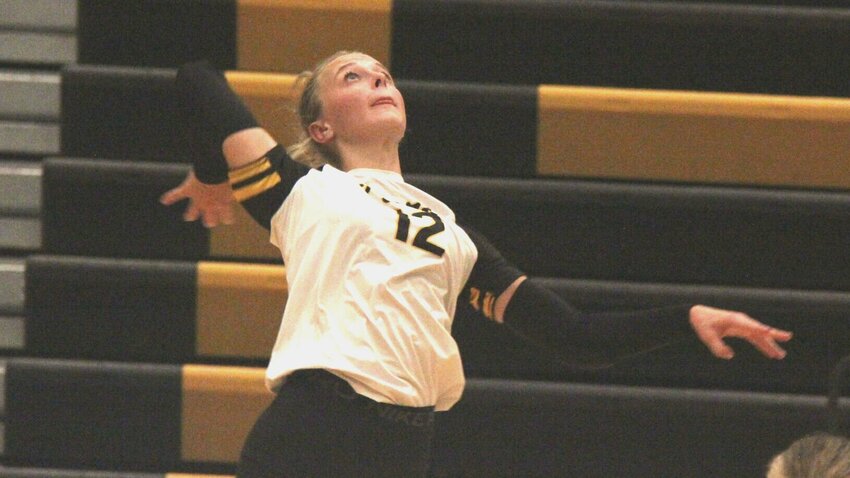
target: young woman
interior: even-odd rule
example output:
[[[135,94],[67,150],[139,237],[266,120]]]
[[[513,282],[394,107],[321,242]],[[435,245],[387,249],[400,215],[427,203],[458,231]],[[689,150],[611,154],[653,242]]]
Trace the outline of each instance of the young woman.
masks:
[[[744,314],[697,305],[650,310],[626,314],[582,314],[510,264],[479,233],[458,224],[452,210],[437,199],[403,181],[398,150],[406,129],[405,103],[388,70],[370,55],[339,51],[306,75],[298,111],[305,138],[286,152],[253,118],[220,74],[201,62],[180,68],[177,85],[193,135],[193,170],[182,184],[162,196],[165,205],[189,199],[184,218],[211,227],[231,222],[234,197],[270,232],[271,242],[280,248],[287,272],[289,298],[267,371],[267,384],[278,396],[257,422],[245,445],[238,470],[241,477],[350,476],[424,477],[429,466],[434,411],[448,410],[460,397],[465,383],[457,346],[450,333],[457,300],[468,300],[481,315],[553,349],[574,363],[597,365],[661,346],[695,333],[719,358],[732,358],[732,350],[721,340],[725,337],[744,337],[769,358],[783,358],[786,352],[776,343],[789,340],[792,334],[763,325]]]

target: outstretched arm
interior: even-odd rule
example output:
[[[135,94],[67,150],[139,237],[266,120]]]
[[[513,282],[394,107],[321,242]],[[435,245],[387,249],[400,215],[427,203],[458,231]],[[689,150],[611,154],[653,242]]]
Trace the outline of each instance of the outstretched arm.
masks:
[[[180,185],[162,195],[161,203],[171,205],[183,199],[190,200],[183,218],[189,222],[200,218],[206,227],[233,223],[233,204],[237,199],[259,223],[268,228],[271,216],[282,202],[295,180],[306,172],[306,168],[294,164],[268,132],[260,126],[236,93],[232,91],[225,77],[205,61],[182,65],[177,73],[176,88],[179,110],[188,134],[193,169]]]
[[[550,349],[570,363],[581,366],[605,366],[623,358],[655,349],[696,334],[716,356],[727,359],[732,357],[732,351],[722,340],[726,337],[738,337],[747,340],[769,358],[783,358],[786,352],[776,343],[790,340],[791,333],[768,327],[742,313],[696,305],[685,305],[628,312],[587,314],[577,310],[534,278],[528,278],[504,259],[485,237],[474,231],[466,229],[479,250],[479,257],[468,283],[466,290],[473,307],[486,317],[510,328],[518,334]]]

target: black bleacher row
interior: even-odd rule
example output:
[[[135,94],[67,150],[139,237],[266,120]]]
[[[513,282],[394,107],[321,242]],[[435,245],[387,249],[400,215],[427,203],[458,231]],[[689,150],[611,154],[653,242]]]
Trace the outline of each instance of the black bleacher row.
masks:
[[[537,109],[535,89],[530,87],[486,87],[410,82],[401,82],[399,86],[404,91],[409,120],[409,132],[403,145],[406,172],[441,171],[445,174],[531,177],[535,175]],[[64,155],[110,159],[175,162],[185,162],[186,138],[176,132],[181,131],[180,120],[175,113],[174,69],[132,68],[111,68],[96,66],[67,66],[62,73],[62,150]],[[284,102],[287,91],[277,92],[279,104],[275,117],[288,118]],[[286,119],[275,118],[277,123],[287,124]],[[271,130],[277,125],[263,124]]]
[[[539,86],[501,86],[447,82],[399,81],[409,115],[408,129],[401,147],[404,173],[500,177],[570,177],[706,184],[739,184],[778,187],[844,189],[850,186],[850,174],[843,168],[842,153],[850,144],[850,99],[821,98],[578,87],[559,85]],[[185,162],[187,147],[174,106],[173,69],[84,66],[68,66],[61,72],[62,150],[65,156],[148,161]],[[226,78],[266,129],[282,144],[293,144],[299,137],[294,111],[294,75],[229,71]]]
[[[432,477],[674,476],[757,477],[773,454],[799,434],[824,427],[826,411],[820,398],[786,395],[565,384],[548,384],[518,381],[469,380],[462,403],[438,418]],[[33,359],[11,359],[6,362],[7,461],[22,468],[36,463],[44,467],[86,466],[141,471],[186,467],[188,460],[195,469],[228,472],[238,456],[239,446],[253,420],[271,397],[262,387],[262,369],[250,369],[247,377],[227,379],[228,371],[206,366],[151,365]],[[235,380],[239,388],[226,384]]]
[[[568,278],[848,291],[850,286],[845,267],[849,253],[843,239],[850,234],[850,195],[839,193],[574,181],[528,180],[409,175],[407,180],[452,206],[461,222],[470,225],[491,238],[504,254],[531,275]],[[135,161],[88,160],[79,158],[55,158],[44,161],[43,220],[43,246],[49,253],[97,256],[173,259],[236,258],[243,260],[269,260],[238,248],[217,252],[209,246],[218,230],[212,232],[180,220],[181,207],[164,208],[156,201],[160,194],[179,183],[188,167]]]
[[[732,2],[687,2],[544,0],[535,2],[484,0],[402,0],[366,2],[360,11],[334,7],[305,18],[300,2],[271,2],[260,6],[242,0],[183,2],[176,7],[151,0],[122,2],[80,0],[79,21],[80,63],[151,66],[172,66],[197,57],[211,58],[222,68],[274,70],[286,61],[274,57],[298,56],[318,43],[304,37],[306,19],[320,17],[330,26],[335,21],[351,21],[362,43],[371,36],[385,38],[376,55],[388,55],[397,77],[408,79],[523,84],[588,84],[608,86],[843,96],[850,94],[845,79],[848,63],[845,53],[850,37],[846,4],[838,1],[801,2],[765,1],[768,5],[736,4]],[[264,30],[253,32],[243,22],[248,14],[255,23],[263,20]],[[256,64],[246,59],[256,49],[266,56],[265,64]],[[316,37],[340,35],[319,25]],[[332,51],[309,52],[319,58]]]
[[[552,1],[530,2],[503,2],[484,0],[424,2],[415,0],[393,2],[394,30],[392,55],[395,72],[405,78],[525,84],[591,84],[603,86],[846,96],[848,89],[842,75],[847,66],[848,12],[844,9],[786,8],[771,6],[727,5],[684,2]]]

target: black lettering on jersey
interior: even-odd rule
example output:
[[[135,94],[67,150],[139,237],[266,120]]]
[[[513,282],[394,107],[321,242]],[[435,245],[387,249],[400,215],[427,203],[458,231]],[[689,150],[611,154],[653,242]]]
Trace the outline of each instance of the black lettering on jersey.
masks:
[[[407,242],[408,236],[409,235],[410,221],[409,217],[400,209],[396,209],[399,216],[398,221],[397,230],[395,238],[403,242]]]
[[[434,224],[420,229],[413,240],[412,245],[441,257],[446,250],[427,241],[430,237],[445,230],[444,224],[439,216],[429,210],[423,210],[412,214],[416,217],[429,217],[434,220]]]
[[[431,225],[421,228],[414,237],[411,245],[438,256],[442,257],[445,252],[445,249],[429,242],[428,238],[445,230],[445,226],[441,218],[429,208],[420,206],[422,203],[407,201],[406,206],[419,210],[411,215],[418,218],[428,217],[435,221]],[[386,198],[380,197],[382,201],[393,206],[398,214],[398,221],[395,239],[407,243],[409,238],[411,223],[409,216],[402,209]],[[367,185],[359,184],[367,194],[371,192],[371,188]]]

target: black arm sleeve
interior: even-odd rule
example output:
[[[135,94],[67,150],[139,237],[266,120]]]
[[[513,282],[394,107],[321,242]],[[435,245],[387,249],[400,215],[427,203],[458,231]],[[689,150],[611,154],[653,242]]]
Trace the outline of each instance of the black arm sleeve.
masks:
[[[478,251],[478,256],[460,298],[468,300],[474,310],[490,320],[495,320],[494,313],[495,299],[516,280],[524,274],[520,270],[509,263],[489,241],[485,236],[468,226],[462,226],[467,234],[472,240]]]
[[[178,70],[176,80],[176,90],[178,107],[190,147],[190,155],[196,177],[203,183],[216,184],[228,181],[228,167],[222,151],[222,143],[231,133],[258,126],[255,118],[237,95],[231,89],[224,75],[205,61],[183,64]]]
[[[240,168],[230,171],[229,179],[235,198],[258,223],[266,229],[270,229],[270,223],[273,216],[280,207],[296,182],[309,171],[308,167],[296,162],[289,157],[281,145],[277,145],[262,157]]]
[[[520,284],[507,306],[503,318],[503,324],[522,337],[549,350],[564,361],[574,366],[585,367],[609,366],[618,360],[664,346],[693,335],[689,320],[690,305],[677,306],[630,312],[583,314],[534,278],[528,278]],[[461,300],[467,300],[476,312],[491,320],[495,320],[494,311],[496,298],[524,273],[510,264],[484,236],[470,228],[463,226],[478,250],[478,258],[461,296]]]
[[[520,335],[550,349],[566,362],[580,367],[601,367],[608,366],[619,360],[664,346],[694,335],[689,320],[690,305],[685,305],[626,312],[582,313],[531,277],[520,284],[507,306],[504,316],[504,324]]]

